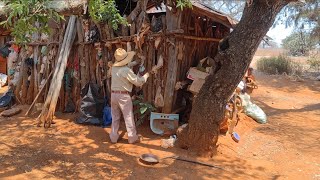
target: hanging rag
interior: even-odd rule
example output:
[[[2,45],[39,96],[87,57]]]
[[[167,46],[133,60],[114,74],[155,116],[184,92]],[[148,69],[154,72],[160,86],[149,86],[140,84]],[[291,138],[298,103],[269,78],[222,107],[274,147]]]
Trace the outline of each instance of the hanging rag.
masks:
[[[161,41],[161,37],[157,37],[155,40],[155,47],[157,50]]]
[[[155,98],[155,107],[158,107],[156,108],[160,107],[164,107],[164,99],[161,93],[161,86],[158,86]]]

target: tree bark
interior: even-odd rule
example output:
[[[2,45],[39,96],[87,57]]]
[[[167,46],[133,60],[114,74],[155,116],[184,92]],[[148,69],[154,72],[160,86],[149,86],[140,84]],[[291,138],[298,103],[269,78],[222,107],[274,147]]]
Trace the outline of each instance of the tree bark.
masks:
[[[227,102],[245,73],[250,64],[256,50],[260,42],[274,22],[276,16],[280,11],[288,2],[280,0],[276,0],[272,1],[255,1],[250,5],[245,7],[242,18],[231,34],[219,45],[224,44],[227,48],[220,48],[215,58],[215,62],[217,62],[213,71],[206,79],[205,83],[196,98],[193,104],[188,126],[181,131],[179,135],[179,146],[186,149],[191,149],[196,151],[201,155],[208,155],[212,156],[215,152],[219,133],[219,125],[224,113]]]

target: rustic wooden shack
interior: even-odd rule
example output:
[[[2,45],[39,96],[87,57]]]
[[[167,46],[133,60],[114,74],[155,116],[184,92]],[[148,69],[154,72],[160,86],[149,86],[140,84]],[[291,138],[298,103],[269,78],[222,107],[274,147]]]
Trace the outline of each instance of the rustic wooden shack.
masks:
[[[0,25],[0,48],[6,47],[4,46],[7,44],[4,44],[8,41],[10,41],[10,31],[6,30],[8,29],[2,28]],[[4,58],[2,54],[0,54],[0,55],[0,73],[7,74],[7,61],[5,56]],[[1,17],[0,19],[1,21]]]
[[[52,118],[49,112],[53,110],[65,111],[67,105],[71,102],[78,108],[81,88],[90,81],[102,87],[102,91],[105,96],[110,96],[110,68],[114,59],[113,54],[116,48],[121,47],[127,50],[133,50],[137,51],[136,59],[142,59],[142,65],[133,69],[138,73],[144,73],[149,71],[155,66],[159,66],[157,73],[151,76],[147,83],[142,88],[144,101],[154,104],[159,98],[164,100],[157,104],[157,112],[171,113],[183,105],[183,96],[186,91],[187,75],[190,68],[198,65],[201,59],[209,57],[213,58],[217,53],[219,41],[228,35],[236,22],[224,14],[214,10],[198,2],[192,1],[193,8],[180,11],[170,4],[160,5],[141,0],[131,4],[130,7],[119,11],[127,17],[130,26],[122,26],[116,31],[104,23],[95,23],[85,15],[66,17],[66,20],[58,24],[54,22],[48,23],[52,31],[51,36],[41,35],[34,35],[31,42],[25,47],[21,47],[18,58],[14,61],[15,75],[11,77],[15,91],[16,98],[23,104],[29,104],[44,103],[42,114],[44,119]],[[63,78],[57,75],[64,71]],[[59,91],[59,95],[55,95],[55,91]],[[62,84],[58,81],[62,78]],[[53,100],[56,96],[57,101]]]

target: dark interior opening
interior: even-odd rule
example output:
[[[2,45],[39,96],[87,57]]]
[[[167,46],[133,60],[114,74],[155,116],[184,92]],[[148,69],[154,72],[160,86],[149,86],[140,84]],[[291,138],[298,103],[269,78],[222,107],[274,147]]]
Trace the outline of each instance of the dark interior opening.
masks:
[[[138,3],[131,0],[117,0],[116,3],[117,8],[119,11],[121,16],[126,15],[127,15],[127,17],[136,6],[137,4]]]

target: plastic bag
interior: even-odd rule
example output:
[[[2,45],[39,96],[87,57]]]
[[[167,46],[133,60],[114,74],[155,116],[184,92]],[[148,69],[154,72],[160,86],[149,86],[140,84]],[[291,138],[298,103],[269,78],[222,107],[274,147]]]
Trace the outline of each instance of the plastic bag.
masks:
[[[9,89],[4,95],[0,97],[0,108],[6,107],[10,107],[9,108],[13,105],[14,105],[14,94],[12,89]]]
[[[246,93],[242,94],[237,95],[240,97],[242,104],[243,107],[245,107],[249,105],[249,104],[253,104],[252,103],[250,100],[250,95],[249,95]]]
[[[177,139],[177,136],[175,135],[172,136],[171,135],[169,139],[161,139],[161,147],[165,148],[166,149],[172,147],[174,147],[174,145]]]
[[[263,110],[258,106],[255,104],[252,103],[248,105],[244,108],[245,110],[245,114],[252,118],[257,122],[261,124],[263,124],[267,123],[267,117]]]
[[[240,97],[242,102],[242,107],[243,105],[245,114],[252,118],[257,122],[261,124],[263,124],[267,123],[267,117],[263,110],[258,106],[250,101],[250,95],[249,95],[246,93],[242,94],[240,94],[239,97]]]
[[[7,80],[7,75],[0,73],[0,87],[1,87],[6,84]]]
[[[107,106],[105,106],[103,112],[103,127],[106,127],[111,125],[112,121],[111,107]]]
[[[100,126],[104,122],[102,122],[104,103],[104,98],[102,95],[101,90],[98,86],[97,84],[89,83],[82,88],[81,93],[80,115],[76,120],[77,123],[80,124],[96,125]]]

